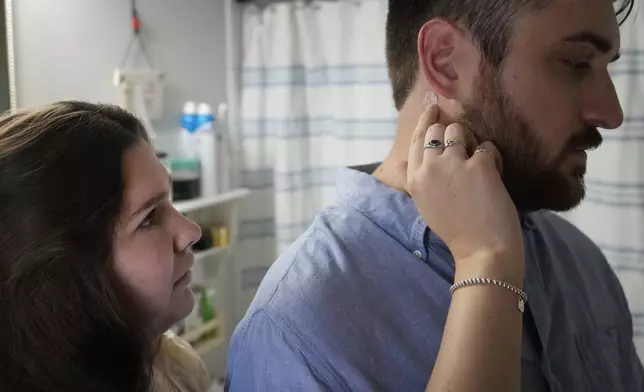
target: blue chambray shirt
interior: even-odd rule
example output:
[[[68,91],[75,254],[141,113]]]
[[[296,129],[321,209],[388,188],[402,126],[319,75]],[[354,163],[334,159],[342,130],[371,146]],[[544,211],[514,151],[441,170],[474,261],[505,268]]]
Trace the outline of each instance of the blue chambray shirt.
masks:
[[[236,329],[231,342],[226,387],[230,392],[287,391],[424,391],[436,360],[450,302],[448,290],[453,281],[455,267],[449,250],[425,225],[409,197],[382,184],[371,175],[347,169],[340,174],[337,200],[317,216],[314,222],[274,264],[267,273],[245,317]],[[634,348],[631,316],[620,284],[597,246],[565,220],[545,211],[525,215],[522,221],[526,254],[525,290],[529,298],[524,319],[522,366],[522,392],[621,392],[644,391],[644,372]]]

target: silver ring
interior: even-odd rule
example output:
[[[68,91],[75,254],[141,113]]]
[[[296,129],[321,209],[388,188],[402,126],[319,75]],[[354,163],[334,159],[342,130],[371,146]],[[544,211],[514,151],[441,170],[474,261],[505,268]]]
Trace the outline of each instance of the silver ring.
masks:
[[[493,153],[486,149],[481,147],[476,147],[478,148],[474,151],[473,155],[483,152],[488,154],[494,159],[496,159]]]
[[[444,147],[443,143],[438,140],[434,139],[427,142],[425,143],[423,147],[426,149],[435,148],[442,148]]]
[[[456,145],[461,145],[464,147],[466,147],[464,143],[460,141],[456,140],[446,140],[445,144],[445,148]]]

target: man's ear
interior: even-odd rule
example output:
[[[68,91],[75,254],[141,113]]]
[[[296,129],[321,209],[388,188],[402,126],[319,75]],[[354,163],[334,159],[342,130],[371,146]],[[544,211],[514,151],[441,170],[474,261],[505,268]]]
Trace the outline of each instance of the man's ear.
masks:
[[[437,18],[427,22],[421,27],[418,37],[418,50],[421,72],[429,89],[448,99],[459,99],[459,77],[458,68],[459,55],[462,50],[464,36],[462,31],[452,22]]]

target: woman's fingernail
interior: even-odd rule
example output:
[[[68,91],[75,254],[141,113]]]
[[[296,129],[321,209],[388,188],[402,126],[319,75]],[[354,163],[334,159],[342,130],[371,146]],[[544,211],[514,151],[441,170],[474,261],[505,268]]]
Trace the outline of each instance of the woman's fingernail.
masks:
[[[437,104],[438,102],[438,96],[432,91],[427,91],[423,96],[421,102],[424,108],[428,110],[431,107]]]

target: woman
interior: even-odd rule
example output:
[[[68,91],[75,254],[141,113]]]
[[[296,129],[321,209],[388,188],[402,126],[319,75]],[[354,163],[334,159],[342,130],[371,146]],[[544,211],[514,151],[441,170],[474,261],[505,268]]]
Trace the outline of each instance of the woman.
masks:
[[[37,110],[8,115],[0,119],[0,370],[1,390],[26,392],[47,391],[205,391],[208,381],[204,365],[186,343],[164,332],[191,312],[194,301],[189,285],[193,258],[189,246],[200,238],[200,229],[174,209],[169,199],[169,175],[158,160],[140,122],[125,111],[112,106],[75,102],[61,102]]]

